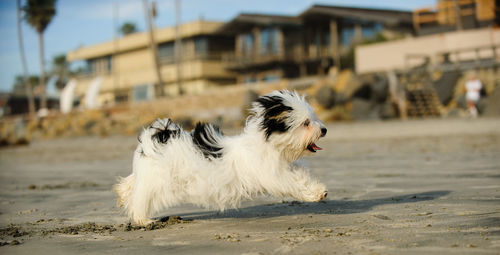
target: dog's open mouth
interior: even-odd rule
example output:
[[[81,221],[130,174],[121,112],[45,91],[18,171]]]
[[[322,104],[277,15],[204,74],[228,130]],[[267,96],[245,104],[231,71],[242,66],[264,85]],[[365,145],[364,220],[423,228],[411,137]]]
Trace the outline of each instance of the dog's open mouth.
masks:
[[[318,150],[322,150],[322,148],[318,146],[314,143],[312,143],[308,145],[307,148],[310,151],[314,153],[315,152]]]

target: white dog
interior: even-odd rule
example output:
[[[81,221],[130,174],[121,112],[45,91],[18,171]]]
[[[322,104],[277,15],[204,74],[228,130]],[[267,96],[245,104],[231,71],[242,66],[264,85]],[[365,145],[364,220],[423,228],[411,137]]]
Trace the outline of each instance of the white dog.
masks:
[[[152,216],[170,207],[184,203],[192,204],[221,210],[238,207],[243,199],[250,199],[259,194],[269,194],[279,197],[291,197],[298,200],[312,202],[321,200],[327,196],[326,186],[311,178],[307,171],[294,162],[305,154],[313,153],[321,149],[314,143],[326,134],[327,130],[304,99],[297,92],[276,91],[260,97],[254,102],[243,133],[233,137],[224,136],[215,125],[197,123],[193,131],[189,133],[183,130],[169,119],[159,119],[145,129],[139,137],[139,144],[135,152],[133,162],[133,173],[126,178],[122,178],[114,188],[118,196],[118,203],[135,223],[142,225],[152,222]]]

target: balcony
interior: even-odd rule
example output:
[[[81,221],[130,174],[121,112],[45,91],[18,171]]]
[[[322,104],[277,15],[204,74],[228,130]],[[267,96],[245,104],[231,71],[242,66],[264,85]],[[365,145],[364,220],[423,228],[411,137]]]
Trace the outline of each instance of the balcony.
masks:
[[[192,52],[183,52],[181,58],[181,62],[197,60],[214,61],[220,61],[222,60],[224,55],[228,53],[229,52],[194,52],[190,51]],[[161,65],[166,65],[175,64],[175,57],[172,53],[168,55],[159,55],[159,61]]]
[[[232,52],[224,53],[222,56],[222,61],[226,68],[236,71],[247,68],[256,68],[263,67],[277,63],[289,63],[298,64],[306,62],[320,60],[324,58],[331,57],[330,48],[327,46],[318,47],[311,45],[308,52],[304,52],[304,48],[300,46],[291,47],[284,51],[279,51],[274,54],[266,54],[264,55],[253,52],[250,54],[243,55]]]
[[[97,72],[93,72],[86,70],[76,74],[74,77],[75,78],[79,80],[89,80],[99,76],[107,76],[112,74],[113,73],[109,70],[104,70]]]

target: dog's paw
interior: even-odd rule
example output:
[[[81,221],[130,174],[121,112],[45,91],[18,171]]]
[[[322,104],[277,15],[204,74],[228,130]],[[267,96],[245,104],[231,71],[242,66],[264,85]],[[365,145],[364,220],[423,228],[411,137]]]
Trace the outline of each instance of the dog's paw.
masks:
[[[135,224],[139,225],[140,226],[145,226],[149,224],[154,222],[155,221],[147,218],[135,218],[134,220]]]
[[[303,194],[304,196],[304,200],[308,202],[318,202],[326,198],[328,193],[325,186],[322,184],[318,184],[313,187],[311,187],[308,191]]]
[[[319,197],[319,200],[317,201],[320,201],[326,198],[328,193],[328,191],[323,191]]]
[[[312,202],[319,202],[326,198],[328,193],[329,192],[325,190],[321,190],[323,191],[317,192],[315,193],[309,201]]]

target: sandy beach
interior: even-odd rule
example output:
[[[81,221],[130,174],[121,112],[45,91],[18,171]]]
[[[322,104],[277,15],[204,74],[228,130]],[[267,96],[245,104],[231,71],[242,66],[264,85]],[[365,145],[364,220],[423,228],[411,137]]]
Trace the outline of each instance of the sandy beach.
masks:
[[[118,176],[126,176],[131,172],[132,154],[137,142],[134,136],[86,137],[35,142],[27,146],[0,149],[0,254],[270,254],[500,254],[500,119],[432,119],[422,120],[328,124],[328,136],[318,143],[324,150],[304,159],[314,175],[327,185],[329,193],[325,201],[317,203],[304,203],[267,197],[245,202],[241,209],[219,213],[187,205],[166,211],[163,216],[178,216],[145,228],[131,226],[116,206],[116,198],[111,188]]]

